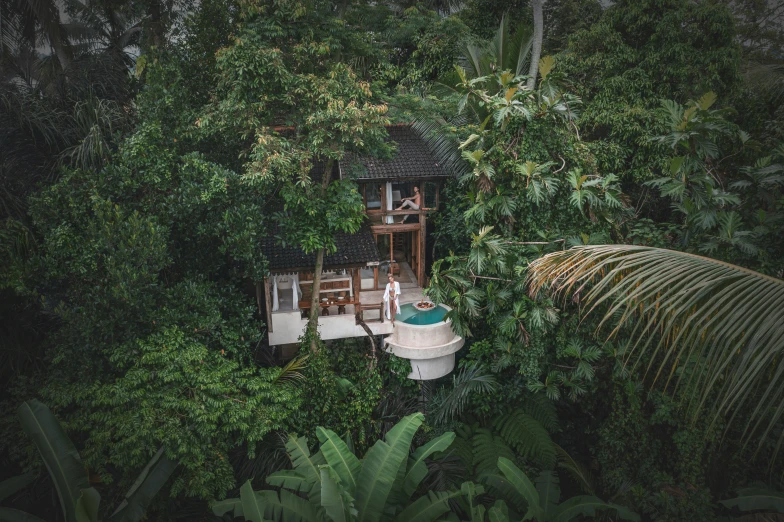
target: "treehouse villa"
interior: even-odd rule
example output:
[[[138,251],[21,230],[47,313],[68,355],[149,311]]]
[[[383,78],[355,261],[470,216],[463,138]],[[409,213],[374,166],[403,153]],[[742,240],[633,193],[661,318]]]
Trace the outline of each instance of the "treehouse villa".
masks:
[[[365,324],[373,334],[386,336],[385,345],[390,352],[410,360],[412,364],[410,378],[421,380],[439,378],[454,368],[454,353],[462,347],[464,340],[452,332],[451,323],[442,319],[448,308],[441,305],[426,311],[417,310],[413,304],[422,300],[426,274],[427,253],[433,246],[428,244],[428,214],[438,209],[441,184],[451,175],[436,160],[424,140],[407,124],[387,127],[390,139],[396,143],[397,151],[392,159],[383,161],[370,158],[361,159],[362,168],[346,172],[348,165],[337,164],[332,176],[351,177],[356,180],[363,198],[368,219],[363,229],[354,234],[338,233],[335,238],[337,249],[333,254],[325,254],[320,288],[313,289],[315,253],[305,254],[298,246],[281,247],[272,235],[263,240],[262,249],[269,261],[270,275],[257,289],[259,308],[265,315],[270,345],[284,349],[296,343],[306,327],[313,291],[319,294],[319,333],[324,340],[366,336]],[[389,272],[400,284],[400,312],[394,325],[384,317],[383,295]],[[407,199],[415,196],[415,187],[420,193],[420,207],[395,210]]]

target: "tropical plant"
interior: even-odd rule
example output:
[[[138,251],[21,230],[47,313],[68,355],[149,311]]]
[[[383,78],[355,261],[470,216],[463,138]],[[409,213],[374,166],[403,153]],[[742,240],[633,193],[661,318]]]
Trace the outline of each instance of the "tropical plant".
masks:
[[[768,520],[772,521],[784,519],[784,494],[781,492],[763,488],[746,488],[736,491],[739,496],[719,502],[727,508],[735,508],[739,511],[746,514],[741,519],[750,519],[764,521]]]
[[[446,387],[439,388],[440,393],[431,399],[432,409],[432,416],[436,425],[443,424],[460,417],[463,413],[473,394],[487,394],[496,391],[498,384],[496,378],[485,369],[481,364],[474,362],[461,367],[459,371],[452,376],[452,387],[448,392]]]
[[[533,40],[531,27],[524,23],[520,23],[511,28],[508,16],[503,15],[493,38],[487,41],[471,42],[466,43],[458,60],[458,64],[465,70],[468,77],[473,78],[485,77],[494,73],[509,70],[517,77],[526,74],[531,58],[531,51]],[[443,80],[441,84],[447,84]]]
[[[450,129],[454,126],[474,125],[483,128],[489,120],[490,112],[481,100],[469,95],[464,86],[472,81],[478,87],[492,84],[494,75],[507,71],[514,77],[523,77],[529,68],[532,40],[532,29],[523,22],[512,28],[508,17],[503,15],[494,36],[490,40],[468,42],[463,46],[455,68],[442,76],[431,88],[433,94],[442,99],[458,98],[456,113],[444,117],[435,115],[431,109],[415,119],[413,127],[427,142],[441,163],[458,176],[467,174],[466,162],[461,161],[459,142]]]
[[[343,440],[330,430],[318,427],[317,434],[321,445],[318,452],[311,456],[306,437],[290,436],[286,445],[294,469],[271,474],[266,479],[267,484],[282,488],[279,492],[272,490],[253,491],[250,481],[242,485],[240,498],[213,502],[212,511],[219,516],[227,513],[254,522],[273,520],[331,521],[335,522],[348,521],[376,522],[383,521],[435,521],[450,510],[450,502],[463,494],[459,491],[431,492],[412,500],[414,494],[429,471],[424,460],[436,452],[446,450],[454,439],[454,433],[445,433],[409,454],[413,437],[425,418],[420,412],[404,418],[386,434],[385,440],[378,440],[362,459],[358,459]]]
[[[20,421],[25,432],[32,440],[54,483],[66,522],[98,522],[101,496],[98,491],[90,486],[88,475],[74,446],[51,411],[43,404],[34,399],[26,402],[19,407]],[[144,518],[147,507],[157,493],[166,483],[177,467],[177,462],[168,458],[165,453],[164,448],[160,448],[146,465],[113,513],[105,519],[109,522],[136,522]],[[37,477],[32,472],[0,482],[0,501],[29,485]],[[0,519],[12,522],[20,521],[43,522],[39,518],[15,509],[0,507]]]
[[[557,447],[549,434],[556,432],[559,426],[554,403],[542,395],[538,395],[543,401],[530,398],[519,406],[501,407],[498,413],[488,418],[471,422],[472,415],[465,415],[465,421],[456,430],[456,439],[451,449],[463,462],[464,468],[468,471],[467,478],[471,478],[476,474],[495,468],[497,459],[501,456],[516,460],[520,459],[540,469],[554,469],[558,461]]]
[[[558,477],[554,471],[542,471],[534,482],[510,460],[504,457],[498,457],[497,470],[483,474],[480,479],[488,488],[488,492],[496,494],[504,499],[496,502],[488,511],[489,520],[495,522],[503,522],[533,520],[537,522],[565,522],[583,517],[595,517],[597,512],[612,511],[619,520],[640,521],[639,515],[620,505],[605,502],[595,496],[585,495],[576,496],[559,503],[561,494]]]
[[[683,392],[685,406],[693,419],[708,410],[712,411],[712,425],[725,415],[731,420],[746,418],[742,437],[747,441],[759,435],[760,446],[767,436],[775,433],[781,445],[783,440],[779,422],[784,411],[782,404],[784,369],[782,362],[784,318],[779,303],[784,302],[784,281],[731,264],[683,252],[648,247],[624,245],[579,246],[549,254],[530,263],[528,279],[530,295],[534,296],[547,286],[555,296],[575,295],[587,314],[599,308],[604,314],[599,326],[613,325],[608,337],[628,336],[626,361],[652,375],[654,381],[663,380],[665,388]]]

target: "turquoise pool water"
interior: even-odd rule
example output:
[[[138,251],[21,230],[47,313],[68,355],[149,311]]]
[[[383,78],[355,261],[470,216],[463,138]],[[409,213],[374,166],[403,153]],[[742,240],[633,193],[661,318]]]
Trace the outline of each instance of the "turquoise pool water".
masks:
[[[444,316],[448,310],[441,306],[436,306],[435,308],[425,311],[420,311],[415,308],[412,303],[401,305],[401,312],[396,318],[396,319],[408,324],[417,325],[426,325],[435,324],[443,321]]]

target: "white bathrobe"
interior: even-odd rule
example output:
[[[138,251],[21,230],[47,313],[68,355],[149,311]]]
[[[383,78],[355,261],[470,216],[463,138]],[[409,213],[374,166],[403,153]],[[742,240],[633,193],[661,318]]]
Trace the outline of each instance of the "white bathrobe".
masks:
[[[391,284],[387,283],[384,294],[383,299],[385,304],[386,318],[391,321],[390,306],[390,285]],[[399,282],[395,281],[394,286],[394,290],[395,298],[394,303],[396,311],[396,315],[400,313],[399,296],[400,298],[400,286]]]

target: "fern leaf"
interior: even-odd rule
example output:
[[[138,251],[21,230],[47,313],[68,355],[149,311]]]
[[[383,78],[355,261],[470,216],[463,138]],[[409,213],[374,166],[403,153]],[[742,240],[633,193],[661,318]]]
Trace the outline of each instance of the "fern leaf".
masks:
[[[535,419],[521,410],[515,410],[509,414],[500,416],[495,420],[494,425],[503,440],[519,454],[533,460],[546,469],[553,469],[556,464],[556,450],[547,430]]]

